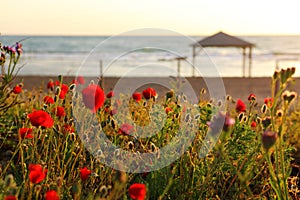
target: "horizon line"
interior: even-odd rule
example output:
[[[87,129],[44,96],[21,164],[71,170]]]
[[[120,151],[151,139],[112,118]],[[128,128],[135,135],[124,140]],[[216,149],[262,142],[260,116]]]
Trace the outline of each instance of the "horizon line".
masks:
[[[118,36],[118,34],[73,34],[32,34],[28,33],[24,34],[2,34],[0,31],[0,37],[3,36],[30,36],[37,37],[35,36],[48,37],[107,37]],[[299,34],[291,34],[275,33],[249,34],[231,34],[230,32],[230,35],[239,36],[264,36],[300,36],[300,32]],[[158,37],[156,36],[163,37],[175,37],[179,35],[174,35],[154,34],[129,34],[127,35],[125,34],[120,36],[133,37],[145,37],[143,36],[152,37]],[[191,37],[204,37],[212,35],[213,34],[208,35],[200,34],[199,35],[195,34],[185,34],[186,36]]]

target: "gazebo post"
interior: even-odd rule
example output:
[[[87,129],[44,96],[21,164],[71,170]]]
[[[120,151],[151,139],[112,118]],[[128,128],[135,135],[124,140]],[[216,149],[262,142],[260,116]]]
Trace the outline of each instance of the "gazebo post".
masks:
[[[193,56],[192,60],[193,64],[192,62],[193,66],[192,77],[195,77],[195,66],[194,68],[195,64],[195,57],[196,55],[195,50],[196,46],[194,44],[193,46]]]
[[[252,63],[252,48],[250,45],[249,50],[249,59],[248,57],[249,61],[249,66],[248,71],[249,69],[248,76],[251,77],[251,73]]]
[[[245,77],[245,70],[246,56],[246,51],[245,47],[241,48],[243,49],[243,63],[242,68],[243,66],[242,72],[242,76]]]

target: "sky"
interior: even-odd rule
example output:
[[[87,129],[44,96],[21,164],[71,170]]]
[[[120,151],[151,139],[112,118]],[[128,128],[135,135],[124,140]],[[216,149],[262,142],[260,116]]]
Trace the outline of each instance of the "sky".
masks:
[[[253,0],[249,1],[237,0],[50,0],[2,0],[1,5],[0,30],[2,35],[114,35],[140,28],[157,28],[170,30],[187,35],[207,35],[222,31],[232,34],[241,35],[300,35],[300,30],[299,11],[298,0]]]

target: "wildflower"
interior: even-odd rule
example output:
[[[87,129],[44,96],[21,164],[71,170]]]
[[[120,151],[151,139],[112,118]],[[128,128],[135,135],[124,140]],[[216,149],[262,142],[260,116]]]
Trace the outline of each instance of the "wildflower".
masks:
[[[32,132],[32,128],[20,128],[19,130],[19,134],[23,140],[25,138],[28,139],[33,138]]]
[[[22,44],[18,42],[16,42],[16,50],[17,54],[20,54],[18,55],[22,54],[23,50],[22,49]]]
[[[251,126],[253,128],[255,128],[257,125],[255,121],[252,121]]]
[[[209,126],[212,134],[214,135],[218,133],[222,130],[226,131],[230,130],[231,127],[235,124],[235,120],[228,115],[230,114],[225,114],[220,112],[220,113],[211,120],[212,121],[208,123]]]
[[[85,167],[81,169],[80,170],[80,177],[82,181],[83,179],[83,181],[89,178],[90,174],[91,174],[91,170],[89,170]]]
[[[122,124],[120,128],[119,129],[119,133],[126,135],[128,135],[132,133],[134,129],[134,127],[128,124]]]
[[[42,110],[37,110],[39,111],[33,111],[32,113],[28,114],[28,116],[30,120],[32,125],[37,127],[40,126],[47,128],[49,128],[53,126],[54,125],[54,121],[48,113]]]
[[[3,65],[5,63],[6,57],[4,52],[1,52],[0,61],[0,65]]]
[[[137,93],[133,93],[132,96],[132,98],[137,102],[139,102],[142,98],[142,97],[141,93],[135,92]]]
[[[266,150],[268,151],[275,143],[277,139],[278,135],[277,136],[277,132],[269,131],[271,130],[266,130],[262,135],[262,144],[265,149]]]
[[[93,84],[94,85],[89,85],[89,86],[82,90],[83,100],[84,103],[86,107],[90,109],[94,112],[103,106],[105,99],[105,95],[102,89],[97,85]]]
[[[75,78],[73,81],[72,79],[72,84],[78,85],[79,84],[77,80]]]
[[[133,184],[129,187],[129,188],[128,192],[131,198],[135,200],[135,199],[138,200],[144,200],[146,195],[146,188],[145,184],[135,183]]]
[[[175,93],[173,89],[170,90],[170,91],[166,93],[166,99],[170,99],[174,97]]]
[[[57,80],[54,82],[55,86],[60,86],[60,82],[61,81]]]
[[[266,98],[265,97],[264,102],[267,106],[267,107],[271,108],[269,107],[272,107],[273,103],[273,98]]]
[[[67,133],[74,133],[75,131],[74,127],[72,125],[68,124],[64,124],[63,127],[64,131]]]
[[[110,112],[111,117],[112,116],[116,114],[117,112],[117,110],[116,109],[112,109]]]
[[[43,169],[43,167],[41,165],[37,164],[30,164],[29,167],[29,176],[30,182],[35,184],[39,183],[44,180],[44,177],[45,179],[47,173],[47,169]]]
[[[225,122],[223,128],[224,131],[227,131],[235,124],[235,120],[232,118],[227,114],[225,117]]]
[[[11,46],[3,46],[3,48],[7,53],[11,54],[15,54],[16,53],[16,49]]]
[[[173,109],[169,107],[168,106],[165,110],[166,114],[168,114],[168,113],[173,111]]]
[[[43,100],[45,104],[54,104],[54,99],[53,98],[49,96],[45,96]]]
[[[55,90],[54,89],[54,83],[51,79],[47,84],[47,89]]]
[[[65,99],[65,95],[66,95],[69,89],[67,85],[66,84],[62,84],[60,89],[59,96],[60,99]]]
[[[150,88],[148,88],[144,90],[143,91],[142,93],[145,99],[149,99],[153,97],[157,97],[155,96],[157,95],[155,90],[154,89],[149,87]]]
[[[246,106],[242,100],[238,99],[236,105],[236,111],[239,112],[245,112],[246,110]]]
[[[59,196],[55,190],[50,190],[46,192],[45,195],[45,200],[59,200],[60,199]]]
[[[18,94],[22,92],[22,86],[21,85],[17,85],[12,89],[14,90],[12,90],[14,94]]]
[[[280,77],[280,71],[275,71],[273,75],[273,79],[275,80]]]
[[[252,93],[251,93],[248,98],[248,101],[255,101],[256,99],[256,95]]]
[[[114,95],[114,93],[115,92],[111,91],[105,96],[108,98],[112,98]]]
[[[16,196],[12,195],[7,195],[9,196],[5,196],[4,199],[5,200],[17,200]]]
[[[66,115],[64,107],[60,106],[56,106],[58,107],[54,108],[52,112],[56,114],[57,117],[62,117]]]
[[[76,79],[76,81],[77,83],[82,85],[85,84],[85,80],[83,76],[78,76]]]

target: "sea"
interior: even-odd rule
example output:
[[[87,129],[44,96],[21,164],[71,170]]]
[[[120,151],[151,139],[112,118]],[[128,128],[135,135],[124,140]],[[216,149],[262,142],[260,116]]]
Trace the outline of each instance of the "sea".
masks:
[[[196,48],[197,55],[193,61],[192,44],[206,37],[207,36],[48,36],[0,35],[0,42],[4,45],[13,45],[20,40],[23,46],[23,53],[18,67],[20,68],[19,75],[30,75],[49,76],[65,75],[75,76],[79,75],[86,76],[104,76],[111,77],[134,76],[182,76],[186,77],[193,76],[216,77],[236,77],[249,76],[249,61],[247,56],[245,61],[246,67],[244,74],[242,65],[243,61],[243,53],[242,49],[236,48]],[[256,45],[252,51],[252,65],[250,73],[252,77],[267,77],[272,76],[274,70],[289,67],[296,67],[296,76],[300,76],[300,36],[274,36],[263,35],[259,36],[237,36],[240,38]]]

